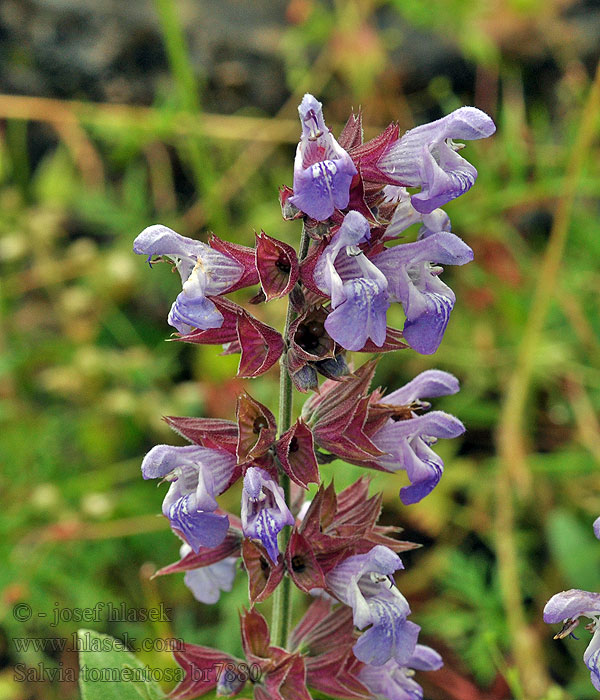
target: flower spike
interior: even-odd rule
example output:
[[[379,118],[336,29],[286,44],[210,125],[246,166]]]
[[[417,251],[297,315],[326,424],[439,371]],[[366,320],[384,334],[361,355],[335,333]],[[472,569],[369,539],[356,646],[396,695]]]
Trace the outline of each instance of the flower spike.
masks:
[[[453,140],[489,137],[496,127],[486,114],[470,106],[402,134],[395,122],[365,143],[360,110],[349,118],[337,141],[324,122],[321,103],[307,93],[298,107],[302,130],[294,161],[293,188],[282,186],[278,192],[283,220],[302,220],[301,251],[259,230],[253,249],[210,235],[208,243],[186,238],[163,226],[148,227],[135,239],[134,250],[151,261],[170,260],[181,275],[182,289],[172,306],[168,321],[177,331],[170,340],[223,346],[222,355],[239,354],[238,377],[255,378],[280,363],[280,426],[270,409],[240,389],[235,420],[169,416],[164,421],[191,444],[183,446],[156,445],[142,460],[142,476],[170,483],[161,510],[182,542],[179,561],[160,569],[156,575],[181,572],[195,599],[208,605],[232,590],[237,571],[247,574],[250,609],[239,614],[244,661],[207,647],[184,644],[174,655],[185,676],[169,697],[185,700],[204,695],[260,700],[310,700],[312,694],[347,700],[421,700],[424,693],[414,677],[416,671],[433,671],[443,665],[440,655],[418,642],[419,626],[410,620],[411,609],[393,577],[404,566],[398,554],[420,546],[399,538],[402,528],[379,524],[383,493],[370,493],[370,480],[364,476],[340,491],[323,483],[320,464],[343,470],[336,460],[381,472],[406,471],[407,483],[399,492],[404,505],[419,502],[439,483],[445,466],[433,448],[437,439],[460,436],[465,426],[451,414],[431,409],[430,399],[458,392],[458,380],[446,372],[428,369],[390,393],[371,387],[379,355],[403,348],[430,355],[439,347],[456,300],[454,292],[441,281],[442,265],[464,265],[474,257],[471,248],[452,232],[450,218],[440,207],[471,188],[478,172],[460,156]],[[591,617],[592,640],[584,656],[595,686],[600,689],[600,594],[569,590],[552,598],[545,610],[546,622],[564,622],[556,637],[568,636],[583,615]],[[288,308],[283,333],[263,322],[258,304],[287,297]],[[315,600],[290,635],[291,583]],[[240,516],[220,509],[217,499],[239,481]],[[275,593],[273,640],[266,620],[254,607]],[[404,327],[389,327],[387,313],[393,303],[402,305]],[[293,415],[293,387],[310,394],[297,420]],[[233,302],[224,295],[258,284],[244,299],[260,318],[245,310],[240,293]],[[355,369],[351,352],[376,355]],[[600,539],[600,517],[593,526]]]

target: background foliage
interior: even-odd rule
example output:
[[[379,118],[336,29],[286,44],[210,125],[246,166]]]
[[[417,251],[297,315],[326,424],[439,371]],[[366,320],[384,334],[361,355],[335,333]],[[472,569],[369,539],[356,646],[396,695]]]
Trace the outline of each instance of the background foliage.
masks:
[[[581,657],[589,636],[554,643],[540,615],[550,594],[568,587],[600,589],[600,547],[590,529],[600,510],[600,354],[598,196],[600,184],[598,113],[586,100],[599,52],[600,10],[597,3],[571,0],[365,0],[211,1],[141,0],[116,2],[5,0],[0,7],[1,87],[0,104],[0,453],[2,457],[0,527],[0,698],[77,698],[76,684],[14,681],[14,664],[71,669],[77,662],[74,651],[17,650],[13,637],[70,637],[79,624],[66,618],[51,628],[54,608],[91,608],[100,600],[145,609],[163,602],[172,610],[171,623],[97,622],[95,629],[120,637],[184,639],[239,651],[237,610],[246,600],[244,576],[215,609],[196,603],[179,578],[149,579],[154,570],[176,559],[178,544],[158,515],[162,494],[139,477],[140,458],[155,442],[178,442],[160,418],[168,414],[230,417],[240,388],[234,357],[219,358],[215,349],[167,343],[166,313],[180,283],[164,266],[148,267],[131,253],[132,240],[146,225],[160,221],[187,235],[204,238],[208,231],[251,246],[254,228],[294,243],[299,229],[280,220],[276,188],[291,181],[298,101],[307,89],[324,101],[327,122],[338,132],[351,107],[361,105],[369,134],[398,119],[403,129],[440,116],[463,104],[474,104],[494,116],[499,132],[486,143],[470,142],[467,156],[481,171],[476,188],[447,207],[455,231],[475,249],[476,263],[445,274],[459,297],[444,343],[433,358],[406,351],[383,359],[376,380],[393,389],[429,366],[448,370],[461,378],[462,392],[439,403],[469,426],[465,437],[440,448],[447,466],[441,485],[423,504],[402,508],[397,495],[401,477],[374,475],[373,488],[385,491],[384,524],[399,524],[424,547],[406,557],[407,571],[397,578],[428,641],[443,653],[447,666],[427,680],[426,696],[436,700],[595,698]],[[262,402],[276,402],[277,372],[252,382],[250,390]],[[340,487],[359,477],[360,469],[336,462],[323,469]],[[256,310],[266,322],[281,326],[285,308],[278,301]],[[153,668],[173,666],[168,652],[138,653]],[[30,622],[15,621],[12,606],[23,600],[33,607]],[[585,117],[592,129],[584,149],[575,139]],[[223,496],[223,506],[238,509],[236,489]],[[545,266],[553,249],[559,271]],[[544,327],[532,333],[532,312]],[[569,209],[569,185],[578,196]]]

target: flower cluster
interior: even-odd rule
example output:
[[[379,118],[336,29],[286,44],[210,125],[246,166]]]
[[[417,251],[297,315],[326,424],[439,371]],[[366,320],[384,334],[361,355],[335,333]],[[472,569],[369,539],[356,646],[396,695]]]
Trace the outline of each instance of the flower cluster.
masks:
[[[409,348],[426,355],[434,353],[442,340],[456,297],[440,277],[444,265],[463,265],[473,259],[472,249],[452,232],[449,217],[440,207],[471,189],[477,170],[459,155],[456,140],[487,138],[496,130],[490,117],[473,107],[464,107],[441,119],[402,134],[394,123],[371,141],[363,140],[361,113],[352,115],[337,140],[325,124],[321,104],[307,93],[298,109],[302,129],[294,163],[293,188],[283,187],[279,193],[284,221],[302,220],[300,251],[262,231],[255,234],[255,247],[240,246],[211,235],[207,243],[185,237],[160,224],[145,229],[134,241],[134,251],[152,263],[168,261],[178,270],[183,285],[167,316],[177,341],[221,345],[225,354],[239,353],[238,377],[254,378],[281,363],[283,405],[291,406],[291,388],[310,394],[299,418],[278,425],[271,410],[244,391],[238,398],[235,420],[169,416],[166,421],[188,444],[155,446],[142,460],[142,477],[169,483],[161,511],[181,541],[180,560],[160,570],[157,574],[183,572],[185,582],[199,602],[212,603],[231,588],[240,567],[247,576],[250,608],[240,616],[244,661],[220,651],[188,644],[174,656],[187,675],[171,696],[183,700],[216,690],[220,696],[236,696],[251,682],[255,700],[308,700],[312,690],[334,697],[418,700],[423,693],[413,673],[439,669],[443,662],[435,650],[418,643],[420,627],[410,619],[410,604],[396,585],[395,574],[404,568],[400,554],[417,546],[398,537],[399,528],[379,525],[382,495],[370,495],[366,476],[340,492],[324,484],[320,465],[340,460],[372,470],[406,473],[407,484],[399,490],[404,505],[422,501],[441,480],[444,464],[432,447],[437,440],[457,437],[466,429],[456,417],[431,407],[428,400],[458,392],[458,379],[445,371],[427,370],[391,393],[372,387],[378,357],[359,363],[348,352],[379,354]],[[290,586],[279,586],[285,577],[314,600],[291,634],[279,620],[273,635],[256,606],[276,592],[276,608]],[[285,328],[280,333],[226,295],[258,284],[250,300],[254,306],[287,297],[289,306]],[[259,673],[214,676],[196,672],[218,663],[257,669]],[[239,515],[222,510],[217,498],[231,487],[240,489]],[[393,303],[400,304],[405,318],[402,329],[388,326],[387,312]],[[420,225],[416,241],[400,242],[412,224]],[[312,501],[305,497],[310,483],[317,486]]]

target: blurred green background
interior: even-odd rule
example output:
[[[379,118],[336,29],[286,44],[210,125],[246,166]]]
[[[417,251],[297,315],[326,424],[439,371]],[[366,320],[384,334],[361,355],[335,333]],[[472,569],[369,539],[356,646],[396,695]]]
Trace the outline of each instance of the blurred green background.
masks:
[[[435,404],[460,417],[469,429],[464,438],[440,445],[447,469],[439,488],[421,504],[402,508],[397,495],[403,477],[375,475],[372,488],[386,493],[382,523],[402,525],[424,547],[404,559],[408,569],[397,578],[427,641],[445,655],[446,667],[423,681],[431,700],[590,699],[596,696],[581,658],[590,635],[582,629],[579,640],[554,641],[540,614],[550,594],[569,587],[600,590],[600,547],[590,527],[600,510],[600,332],[598,95],[588,98],[600,50],[600,3],[589,0],[259,0],[179,1],[3,0],[0,6],[0,451],[2,459],[0,525],[0,699],[78,698],[77,684],[15,681],[13,665],[66,669],[77,664],[73,650],[18,650],[13,638],[68,638],[80,625],[68,618],[51,627],[54,609],[90,608],[100,601],[136,607],[171,607],[170,623],[97,622],[86,625],[119,637],[154,638],[179,637],[239,652],[237,609],[247,600],[244,574],[216,608],[196,603],[179,576],[149,580],[153,570],[178,559],[178,543],[158,515],[164,490],[140,479],[140,458],[156,442],[180,443],[160,419],[165,414],[231,417],[241,387],[274,407],[277,393],[277,371],[250,383],[232,379],[238,360],[218,357],[218,349],[168,343],[167,312],[180,284],[164,265],[150,268],[131,252],[133,238],[148,224],[160,222],[200,239],[209,232],[251,246],[255,228],[294,244],[300,234],[297,224],[281,221],[276,189],[291,182],[294,148],[299,132],[296,108],[305,90],[324,101],[326,119],[336,134],[352,108],[361,105],[369,136],[396,119],[403,130],[440,116],[463,104],[474,104],[494,116],[499,132],[486,142],[469,142],[465,155],[481,172],[474,190],[446,207],[456,233],[475,249],[475,263],[444,274],[459,298],[443,343],[434,358],[406,351],[383,358],[376,380],[393,390],[425,368],[440,367],[460,377],[462,392]],[[356,479],[362,470],[336,462],[322,470],[341,487]],[[276,302],[255,309],[262,319],[281,328],[285,304]],[[169,653],[139,653],[154,669],[173,666]],[[15,621],[12,607],[22,601],[32,606],[31,621]],[[238,487],[222,497],[223,506],[238,511]]]

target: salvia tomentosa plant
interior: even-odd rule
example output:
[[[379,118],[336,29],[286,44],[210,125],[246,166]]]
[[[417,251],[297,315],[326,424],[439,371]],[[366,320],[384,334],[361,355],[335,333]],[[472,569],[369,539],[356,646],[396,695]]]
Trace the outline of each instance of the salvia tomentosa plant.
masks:
[[[458,437],[465,429],[456,417],[431,408],[426,400],[458,392],[458,379],[445,372],[430,369],[389,394],[371,387],[378,354],[409,348],[425,355],[434,353],[442,340],[456,297],[440,277],[443,265],[462,265],[473,259],[472,249],[451,231],[449,216],[439,207],[471,189],[478,172],[457,153],[462,146],[453,141],[486,138],[496,130],[491,118],[476,108],[464,107],[441,119],[400,134],[396,123],[364,143],[361,114],[352,114],[337,141],[324,122],[321,103],[307,93],[298,107],[302,129],[294,163],[293,190],[283,186],[279,197],[284,221],[303,220],[299,250],[263,232],[257,233],[254,249],[211,236],[207,243],[187,238],[160,224],[147,228],[135,240],[134,251],[151,261],[170,260],[181,276],[182,288],[167,317],[182,342],[222,345],[226,353],[240,353],[238,377],[258,377],[279,361],[281,367],[279,417],[247,393],[239,395],[235,420],[167,417],[170,426],[191,443],[186,446],[157,445],[143,458],[142,477],[170,482],[162,512],[182,541],[181,559],[158,573],[185,572],[185,582],[199,601],[213,603],[231,587],[241,558],[249,583],[249,609],[241,614],[241,634],[245,660],[234,659],[223,651],[188,644],[174,655],[186,675],[171,696],[180,700],[200,696],[216,688],[218,696],[235,696],[251,683],[256,700],[303,700],[313,691],[337,698],[383,698],[405,700],[423,697],[413,672],[439,669],[443,662],[437,652],[418,643],[419,626],[410,620],[410,605],[395,584],[394,573],[404,568],[399,553],[416,545],[397,539],[398,528],[378,525],[382,495],[369,496],[369,481],[364,477],[340,492],[322,483],[319,466],[337,458],[372,470],[406,473],[408,484],[399,491],[405,506],[423,500],[440,481],[444,464],[432,447],[438,438]],[[253,304],[288,298],[288,315],[281,334],[226,297],[229,292],[259,284]],[[314,598],[297,626],[290,631],[292,585]],[[240,516],[222,511],[215,498],[241,481]],[[403,329],[388,327],[386,317],[392,303],[401,303],[405,318]],[[292,420],[293,389],[309,394],[299,418]],[[270,626],[255,606],[273,594],[273,619]],[[347,358],[348,350],[375,355],[355,370]],[[415,222],[421,225],[416,242],[397,244],[404,231]],[[217,664],[227,669],[254,668],[256,673],[206,673]],[[311,502],[304,496],[310,483],[319,485]]]

